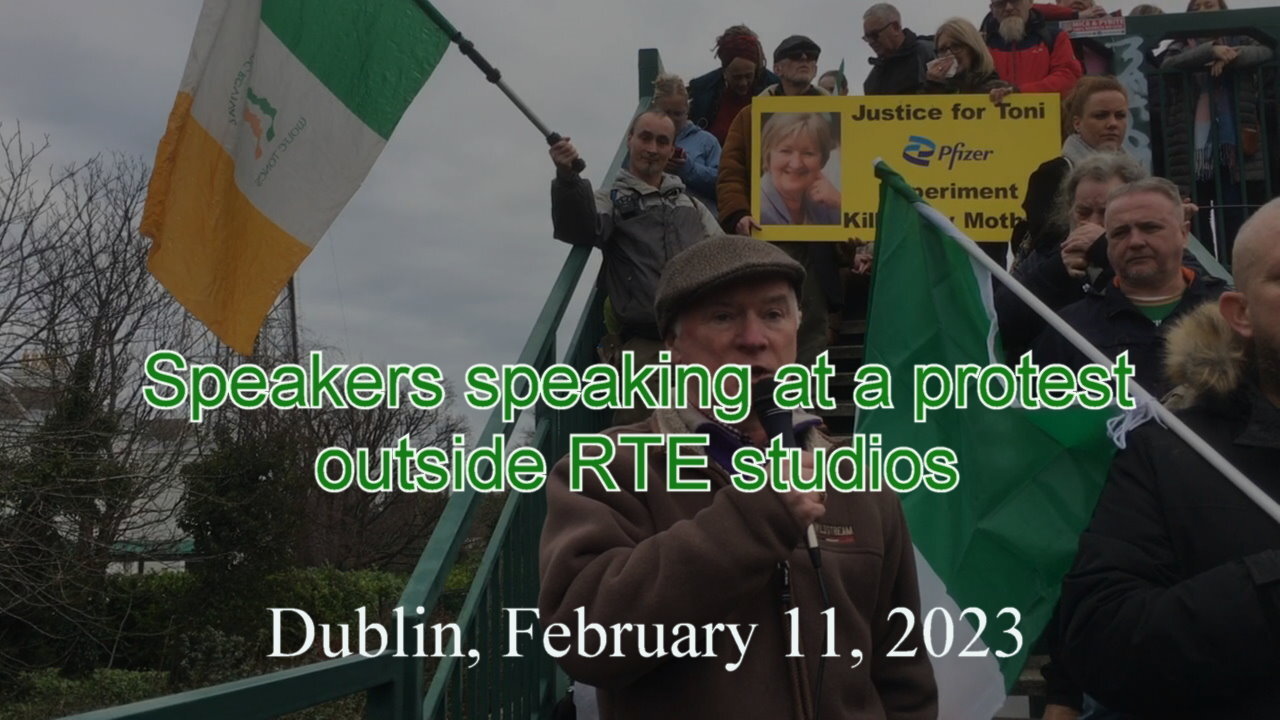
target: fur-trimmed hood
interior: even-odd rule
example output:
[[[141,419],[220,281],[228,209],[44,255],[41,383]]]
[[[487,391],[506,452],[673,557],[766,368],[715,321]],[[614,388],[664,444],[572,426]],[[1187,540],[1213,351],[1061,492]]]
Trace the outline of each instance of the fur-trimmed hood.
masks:
[[[1225,396],[1235,391],[1244,381],[1246,370],[1245,340],[1234,332],[1221,315],[1217,303],[1210,302],[1202,305],[1179,320],[1170,328],[1166,341],[1165,373],[1175,387],[1164,399],[1164,404],[1172,409],[1181,409],[1192,406],[1207,396]]]

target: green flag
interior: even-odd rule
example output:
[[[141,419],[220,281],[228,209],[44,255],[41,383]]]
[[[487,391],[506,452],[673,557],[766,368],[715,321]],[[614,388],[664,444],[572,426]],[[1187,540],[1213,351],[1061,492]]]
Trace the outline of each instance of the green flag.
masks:
[[[925,424],[913,421],[913,366],[934,363],[950,368],[960,364],[988,365],[1003,360],[993,306],[990,274],[959,245],[955,227],[922,202],[902,178],[880,162],[881,196],[865,362],[885,365],[893,376],[893,409],[861,410],[855,431],[882,435],[882,447],[910,446],[922,453],[939,445],[955,450],[960,479],[954,490],[941,495],[922,489],[900,496],[916,548],[921,587],[921,623],[933,608],[944,608],[955,623],[954,645],[944,651],[943,617],[936,615],[926,628],[932,635],[933,662],[939,685],[941,717],[991,718],[1020,672],[1028,652],[1052,615],[1063,577],[1074,557],[1078,536],[1088,522],[1115,449],[1105,430],[1111,411],[991,409],[972,404],[966,409],[945,408],[930,413]],[[959,657],[966,648],[975,657]]]

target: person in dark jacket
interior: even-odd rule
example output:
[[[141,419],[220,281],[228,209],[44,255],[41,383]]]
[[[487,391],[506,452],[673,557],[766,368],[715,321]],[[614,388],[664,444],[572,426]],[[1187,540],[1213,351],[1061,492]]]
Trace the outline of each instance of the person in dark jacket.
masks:
[[[1132,433],[1114,461],[1092,519],[1081,539],[1074,567],[1064,580],[1060,620],[1063,662],[1085,690],[1112,709],[1145,718],[1274,718],[1280,705],[1280,520],[1264,511],[1189,445],[1158,423],[1148,422]],[[1216,307],[1208,305],[1178,324],[1169,337],[1169,375],[1180,383],[1172,399],[1182,421],[1273,501],[1280,501],[1280,318],[1280,202],[1272,201],[1241,229],[1235,248],[1239,291],[1224,293]]]
[[[988,94],[992,89],[1009,85],[995,72],[993,59],[976,27],[966,19],[955,17],[946,21],[939,27],[934,36],[936,58],[927,64],[926,81],[921,92],[925,94]]]
[[[745,25],[736,25],[727,29],[716,39],[714,51],[722,66],[691,80],[688,87],[690,102],[689,121],[708,131],[723,145],[730,126],[740,110],[750,104],[750,99],[767,87],[779,82],[779,78],[767,69],[762,45],[757,35]]]
[[[1182,265],[1189,227],[1177,188],[1164,178],[1148,178],[1122,186],[1111,193],[1107,203],[1105,218],[1108,259],[1116,275],[1114,281],[1091,291],[1086,297],[1063,308],[1058,315],[1111,359],[1126,351],[1135,370],[1134,381],[1157,398],[1172,388],[1163,371],[1164,337],[1171,322],[1204,303],[1214,300],[1226,289],[1225,282]],[[1056,330],[1046,327],[1031,348],[1037,364],[1061,363],[1077,369],[1091,361]]]
[[[1161,57],[1161,69],[1185,71],[1181,73],[1165,73],[1160,76],[1164,103],[1162,108],[1168,164],[1167,175],[1201,206],[1224,205],[1222,211],[1201,213],[1196,225],[1196,236],[1206,242],[1215,237],[1218,258],[1231,255],[1230,240],[1235,236],[1245,216],[1240,205],[1264,200],[1266,166],[1261,139],[1260,107],[1262,100],[1254,67],[1272,58],[1272,49],[1245,35],[1208,38],[1182,38],[1175,40]],[[1187,12],[1209,12],[1227,9],[1224,0],[1190,0]]]
[[[1104,219],[1108,195],[1120,186],[1146,178],[1149,174],[1137,161],[1122,153],[1096,153],[1076,166],[1063,183],[1053,221],[1054,233],[1064,236],[1063,242],[1033,252],[1014,268],[1012,275],[1054,311],[1087,297],[1086,286],[1110,281],[1114,275],[1106,258]],[[1045,327],[1045,321],[1004,284],[996,282],[994,293],[994,303],[999,320],[1001,337],[1010,362],[1015,363]]]
[[[872,67],[864,83],[864,94],[869,95],[894,95],[917,94],[925,84],[927,63],[934,59],[934,48],[928,38],[917,37],[911,30],[903,28],[899,12],[894,6],[887,3],[877,3],[868,8],[863,17],[864,29],[863,40],[869,44],[876,57],[869,59]]]
[[[1057,227],[1051,222],[1054,208],[1062,183],[1074,166],[1096,152],[1122,152],[1129,125],[1128,94],[1123,85],[1113,77],[1088,76],[1080,79],[1064,104],[1064,112],[1071,130],[1063,144],[1061,155],[1041,164],[1028,179],[1022,205],[1026,219],[1025,225],[1015,228],[1011,241],[1015,257],[1024,257],[1032,250],[1054,249],[1064,238],[1062,227]]]

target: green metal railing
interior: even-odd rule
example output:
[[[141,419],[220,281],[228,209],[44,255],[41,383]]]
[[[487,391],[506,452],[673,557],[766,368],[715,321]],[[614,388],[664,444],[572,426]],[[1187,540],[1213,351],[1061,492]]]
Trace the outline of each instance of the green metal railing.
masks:
[[[536,718],[545,716],[568,683],[546,655],[533,651],[520,658],[503,658],[498,640],[503,608],[536,607],[538,580],[538,545],[546,506],[544,493],[509,493],[455,624],[462,630],[462,649],[479,648],[479,664],[466,670],[469,658],[441,657],[427,685],[425,658],[393,658],[389,652],[375,657],[354,656],[75,716],[75,720],[210,720],[272,718],[361,694],[365,696],[365,717],[374,720],[418,720],[422,718]],[[400,598],[408,627],[432,617],[484,495],[469,491],[452,494]],[[543,369],[556,362],[556,337],[591,254],[590,247],[572,247],[516,361]],[[533,444],[551,463],[566,453],[569,434],[596,432],[608,421],[604,413],[583,408],[555,412],[538,407]],[[592,289],[562,361],[581,369],[596,362],[596,343],[603,327],[602,298]],[[639,110],[648,106],[661,63],[657,50],[639,50]],[[518,421],[504,423],[497,409],[485,423],[482,438],[500,433],[509,439]],[[611,185],[625,158],[626,146],[623,140],[601,184]]]

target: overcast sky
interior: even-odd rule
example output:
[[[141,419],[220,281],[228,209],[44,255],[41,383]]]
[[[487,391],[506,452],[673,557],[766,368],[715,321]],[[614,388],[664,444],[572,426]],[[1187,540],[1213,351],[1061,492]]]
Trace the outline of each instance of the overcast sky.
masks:
[[[551,238],[548,185],[553,169],[540,136],[468,60],[452,48],[408,111],[365,183],[298,273],[301,322],[321,343],[338,348],[348,361],[435,363],[457,384],[468,364],[513,362],[569,248]],[[587,175],[598,181],[609,162],[637,99],[636,50],[658,47],[667,70],[689,78],[713,68],[712,41],[728,24],[746,23],[761,35],[767,53],[789,33],[809,34],[822,48],[819,70],[833,69],[845,58],[852,88],[859,89],[867,68],[860,17],[868,3],[839,0],[757,4],[753,10],[738,3],[658,0],[541,0],[535,3],[488,0],[438,0],[435,5],[502,71],[505,79],[551,127],[572,137],[589,164]],[[70,161],[113,150],[140,156],[151,163],[182,73],[199,10],[199,0],[47,0],[23,2],[6,1],[0,21],[0,120],[6,132],[19,120],[27,137],[50,136],[56,159]],[[987,9],[983,1],[904,0],[898,4],[906,26],[926,35],[952,14],[978,21]],[[1233,0],[1232,7],[1259,7],[1274,4],[1258,0]],[[477,432],[481,414],[468,411]],[[1163,0],[1166,11],[1182,7]]]

